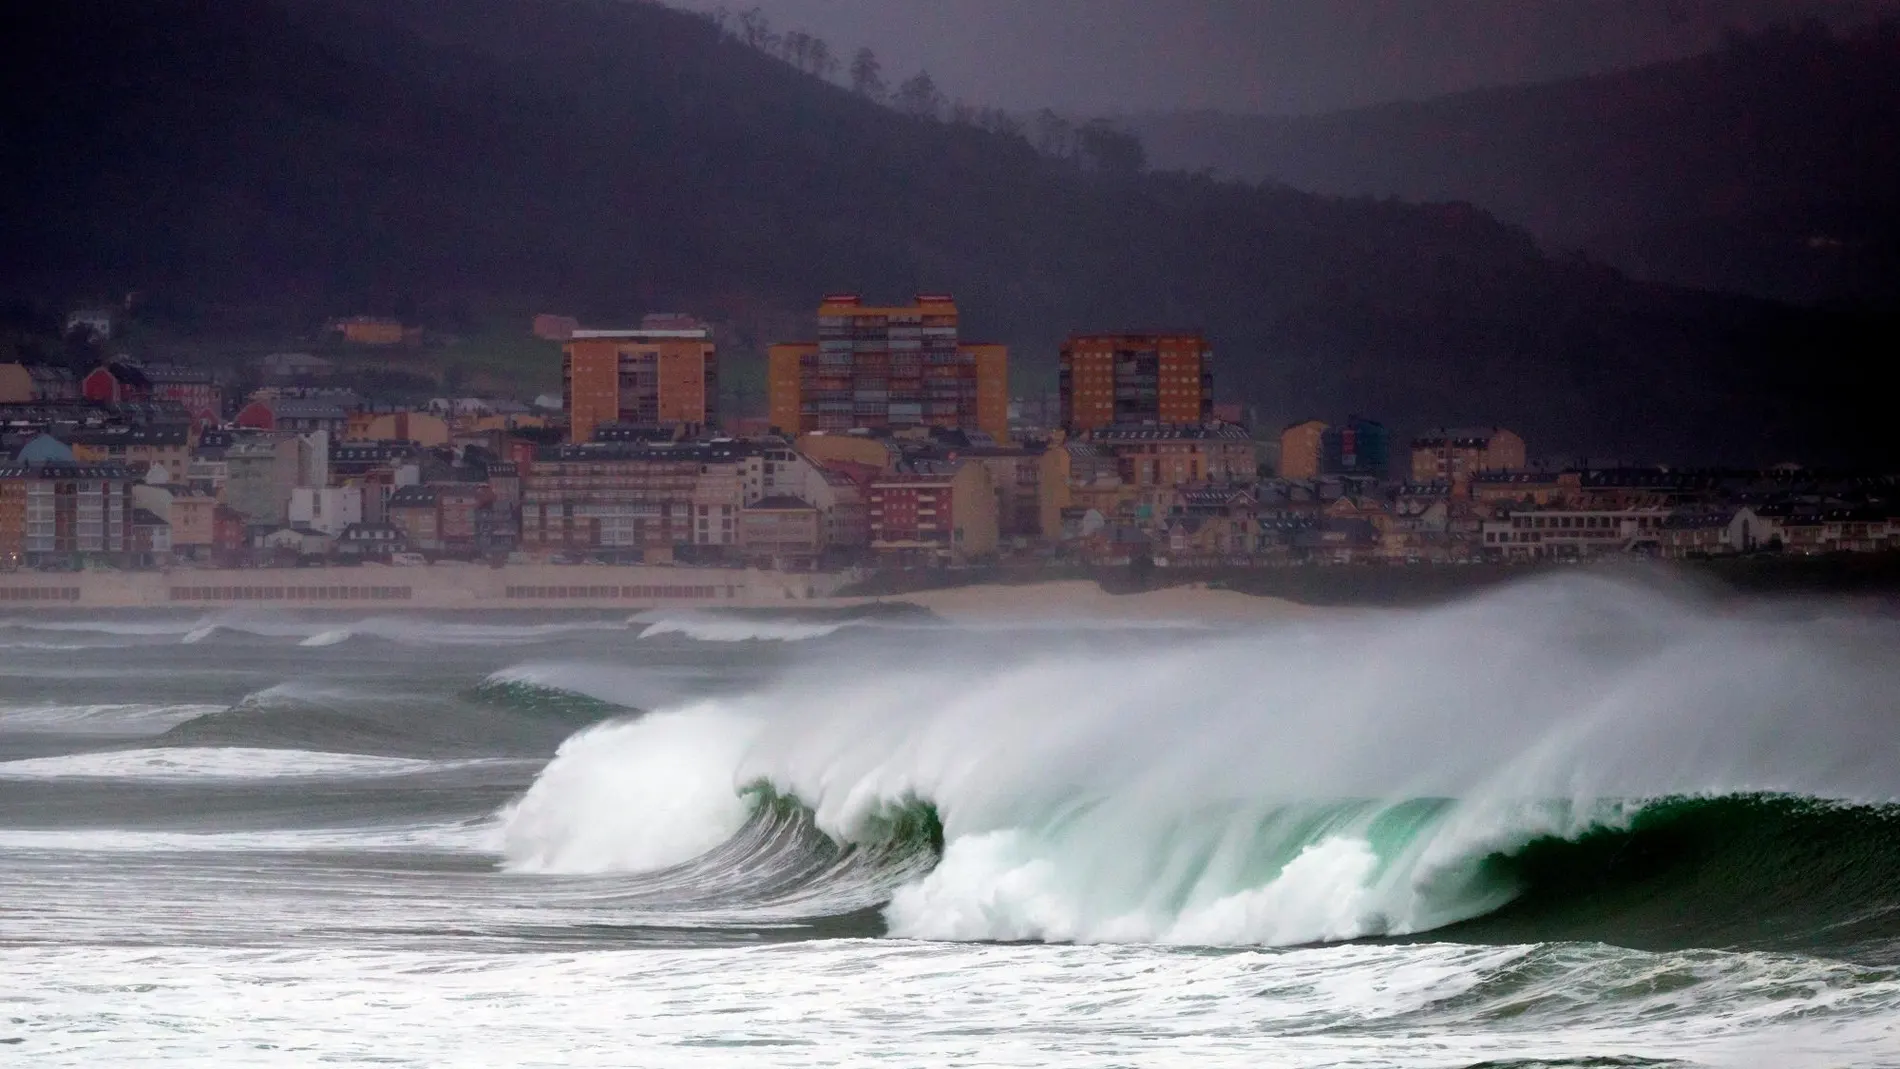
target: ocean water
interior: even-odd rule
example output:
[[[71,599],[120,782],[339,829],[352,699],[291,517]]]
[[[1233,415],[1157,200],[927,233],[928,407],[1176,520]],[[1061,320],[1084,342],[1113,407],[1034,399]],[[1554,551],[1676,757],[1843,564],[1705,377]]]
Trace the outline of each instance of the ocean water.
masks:
[[[42,1066],[170,1065],[1900,1066],[1900,620],[1879,604],[1706,601],[1685,590],[1578,575],[1524,584],[1437,609],[1316,612],[1239,628],[1180,621],[955,625],[923,617],[662,612],[626,617],[0,614],[0,1063]]]

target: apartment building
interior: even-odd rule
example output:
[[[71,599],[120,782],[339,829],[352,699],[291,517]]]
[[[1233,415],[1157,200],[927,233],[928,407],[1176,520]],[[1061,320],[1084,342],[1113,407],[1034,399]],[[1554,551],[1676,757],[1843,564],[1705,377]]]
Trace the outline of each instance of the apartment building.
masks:
[[[1142,488],[1163,488],[1170,491],[1185,484],[1217,482],[1252,482],[1258,473],[1254,441],[1244,429],[1231,423],[1153,426],[1117,426],[1091,431],[1083,439],[1116,461],[1123,482]]]
[[[163,468],[170,482],[183,483],[187,479],[191,463],[191,428],[184,425],[147,425],[143,426],[113,426],[80,429],[68,433],[66,437],[78,461],[85,463],[121,464],[142,471],[154,466]]]
[[[1323,436],[1330,427],[1323,420],[1310,419],[1287,426],[1281,433],[1278,473],[1281,478],[1293,480],[1311,480],[1322,474],[1323,448]]]
[[[1527,466],[1525,442],[1518,434],[1502,428],[1438,429],[1419,436],[1412,441],[1411,478],[1414,482],[1445,481],[1461,492],[1466,489],[1471,478],[1481,472],[1500,472],[1519,471]]]
[[[647,316],[639,330],[575,330],[565,344],[563,363],[563,401],[570,420],[570,443],[591,442],[599,425],[615,423],[686,425],[697,428],[716,425],[718,380],[716,348],[709,329],[683,316]]]
[[[1513,512],[1482,523],[1482,547],[1488,554],[1509,559],[1579,559],[1606,553],[1632,551],[1644,542],[1659,546],[1670,511],[1660,508],[1636,509],[1562,509]]]
[[[175,402],[182,406],[197,424],[215,424],[223,419],[223,391],[211,371],[172,364],[147,364],[143,370],[150,385],[151,400]]]
[[[870,484],[868,506],[872,551],[893,563],[961,562],[996,550],[998,535],[995,493],[984,465],[966,461],[936,462],[920,461],[905,470],[882,475]]]
[[[870,306],[854,293],[828,296],[818,309],[818,340],[772,345],[768,355],[769,417],[774,429],[792,436],[815,431],[840,432],[858,428],[898,430],[929,427],[985,433],[998,442],[1008,440],[1008,351],[1004,345],[960,341],[958,307],[949,295],[920,295],[908,306]]]
[[[677,546],[729,547],[738,544],[739,510],[765,496],[765,444],[725,439],[698,443],[591,443],[544,448],[520,472],[522,545],[529,549],[598,549],[670,553]]]
[[[400,531],[411,548],[425,552],[467,555],[486,548],[485,510],[493,498],[485,484],[455,483],[404,486],[393,493],[386,505],[388,524]],[[352,524],[362,523],[359,517]]]
[[[742,508],[739,518],[739,543],[747,560],[762,566],[795,569],[813,567],[825,546],[826,527],[820,510],[813,504],[795,496],[776,495],[766,497]]]
[[[122,465],[65,463],[0,465],[0,560],[30,565],[90,559],[111,559],[132,552],[135,546],[132,491],[139,474]]]
[[[1059,390],[1062,426],[1072,434],[1119,425],[1203,423],[1213,420],[1213,351],[1204,336],[1198,332],[1170,333],[1073,334],[1060,349]]]

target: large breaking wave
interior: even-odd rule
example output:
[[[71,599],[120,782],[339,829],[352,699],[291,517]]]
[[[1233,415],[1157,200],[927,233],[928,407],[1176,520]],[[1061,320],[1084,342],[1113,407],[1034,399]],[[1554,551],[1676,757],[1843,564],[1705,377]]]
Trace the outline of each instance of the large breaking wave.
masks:
[[[1487,939],[1589,938],[1641,945],[1899,944],[1900,625],[1874,616],[1723,609],[1684,593],[1583,578],[1530,584],[1437,610],[1310,616],[1226,636],[1091,652],[992,651],[983,663],[914,643],[733,698],[591,729],[571,738],[525,796],[502,815],[505,865],[520,872],[631,872],[656,901],[675,893],[695,910],[743,906],[767,883],[783,901],[789,872],[812,916],[876,905],[890,934],[923,938],[1278,945],[1449,930]]]

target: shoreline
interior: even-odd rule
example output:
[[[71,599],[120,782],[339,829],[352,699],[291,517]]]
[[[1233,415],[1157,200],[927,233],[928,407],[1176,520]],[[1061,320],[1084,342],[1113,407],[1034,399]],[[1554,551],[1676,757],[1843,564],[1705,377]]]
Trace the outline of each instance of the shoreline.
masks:
[[[1519,566],[1212,569],[1153,573],[1144,588],[1126,569],[1030,571],[986,568],[954,573],[790,573],[751,569],[637,565],[511,565],[445,564],[402,566],[0,573],[0,614],[101,610],[197,612],[249,608],[389,612],[537,612],[635,613],[668,609],[823,614],[916,610],[956,621],[1099,619],[1247,621],[1341,608],[1420,608],[1557,575],[1588,575],[1648,585],[1664,584],[1720,600],[1756,597],[1900,598],[1900,554],[1843,558],[1749,558],[1691,563],[1622,562],[1541,568]]]

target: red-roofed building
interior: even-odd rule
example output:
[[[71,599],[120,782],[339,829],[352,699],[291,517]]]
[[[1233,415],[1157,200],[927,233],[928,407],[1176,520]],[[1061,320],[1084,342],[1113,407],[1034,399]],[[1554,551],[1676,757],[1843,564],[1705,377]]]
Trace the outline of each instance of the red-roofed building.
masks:
[[[101,366],[85,376],[80,385],[81,396],[86,400],[104,403],[134,403],[152,400],[152,384],[141,369],[131,364],[115,362]]]

